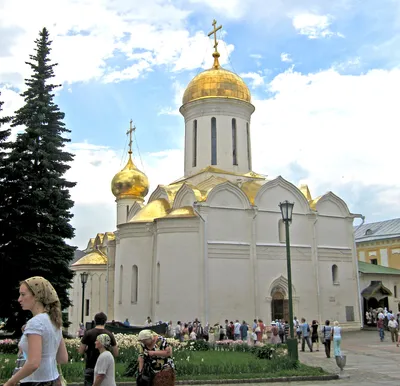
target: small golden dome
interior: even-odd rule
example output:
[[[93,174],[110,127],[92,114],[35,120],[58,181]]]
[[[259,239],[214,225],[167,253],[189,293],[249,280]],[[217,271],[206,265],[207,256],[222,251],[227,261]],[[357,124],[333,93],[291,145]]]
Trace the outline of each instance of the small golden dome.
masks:
[[[182,101],[183,105],[192,101],[207,98],[217,97],[220,98],[228,98],[240,100],[251,103],[251,95],[248,87],[241,77],[231,71],[221,68],[218,61],[219,53],[214,51],[214,64],[212,68],[204,71],[196,76],[192,80],[188,85],[184,93]]]
[[[98,251],[94,251],[85,255],[71,266],[90,265],[103,265],[107,264],[107,257],[103,254]]]
[[[131,155],[129,155],[129,159],[125,167],[119,172],[115,175],[111,183],[111,187],[113,195],[118,199],[125,198],[133,198],[140,201],[143,201],[148,192],[149,184],[147,176],[136,167],[132,160]]]

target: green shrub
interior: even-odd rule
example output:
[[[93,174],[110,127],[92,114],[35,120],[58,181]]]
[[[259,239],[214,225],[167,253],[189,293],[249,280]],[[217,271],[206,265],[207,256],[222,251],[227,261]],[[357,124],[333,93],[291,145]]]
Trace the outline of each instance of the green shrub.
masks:
[[[191,342],[190,342],[188,346],[191,349],[189,350],[198,351],[209,351],[211,347],[211,345],[207,342],[203,340],[196,340]]]
[[[17,341],[9,339],[4,340],[0,341],[0,353],[3,354],[17,354],[18,352],[18,345]]]

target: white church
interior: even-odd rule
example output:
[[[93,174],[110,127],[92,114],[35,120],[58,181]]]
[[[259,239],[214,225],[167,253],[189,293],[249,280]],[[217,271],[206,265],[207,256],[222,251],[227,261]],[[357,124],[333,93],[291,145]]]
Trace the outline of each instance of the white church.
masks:
[[[285,230],[278,204],[286,200],[294,203],[293,220],[290,225],[294,315],[310,320],[337,320],[347,328],[360,328],[361,322],[356,253],[352,223],[359,215],[352,214],[344,201],[331,192],[313,198],[306,184],[298,188],[280,176],[270,180],[252,171],[251,132],[251,117],[255,110],[248,87],[238,75],[220,67],[214,26],[215,50],[213,67],[198,74],[185,89],[180,110],[185,122],[184,176],[168,185],[159,185],[145,202],[149,184],[147,177],[133,164],[130,146],[128,163],[112,180],[111,187],[116,199],[117,220],[116,231],[97,234],[88,244],[85,256],[72,265],[75,275],[70,295],[73,306],[69,308],[70,332],[75,333],[83,316],[84,322],[92,321],[95,312],[104,311],[110,320],[123,321],[128,318],[131,324],[142,325],[148,316],[154,321],[191,321],[197,317],[204,323],[214,324],[236,319],[250,321],[259,317],[268,325],[272,319],[281,318],[288,319],[288,290],[286,258]],[[83,300],[81,277],[82,272],[89,273]]]

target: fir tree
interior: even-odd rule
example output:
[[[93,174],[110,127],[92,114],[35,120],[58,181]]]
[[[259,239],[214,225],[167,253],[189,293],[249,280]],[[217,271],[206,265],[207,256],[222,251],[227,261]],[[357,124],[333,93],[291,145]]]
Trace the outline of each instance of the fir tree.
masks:
[[[0,241],[0,256],[2,260],[3,273],[8,279],[0,282],[0,317],[11,316],[19,307],[15,301],[18,297],[19,282],[31,276],[43,276],[53,284],[58,293],[63,307],[69,306],[68,292],[73,275],[69,265],[74,255],[75,248],[68,245],[65,241],[74,237],[74,230],[70,223],[72,216],[70,211],[73,206],[69,191],[75,184],[66,180],[64,176],[74,156],[64,150],[65,144],[70,141],[65,136],[69,131],[63,122],[64,114],[54,102],[53,90],[59,86],[51,84],[56,64],[50,64],[49,56],[51,49],[48,31],[44,28],[35,42],[37,46],[28,63],[33,73],[26,81],[27,90],[22,95],[26,104],[15,113],[11,127],[21,126],[25,127],[24,132],[18,134],[16,141],[12,144],[5,168],[5,210],[1,220],[5,230]]]

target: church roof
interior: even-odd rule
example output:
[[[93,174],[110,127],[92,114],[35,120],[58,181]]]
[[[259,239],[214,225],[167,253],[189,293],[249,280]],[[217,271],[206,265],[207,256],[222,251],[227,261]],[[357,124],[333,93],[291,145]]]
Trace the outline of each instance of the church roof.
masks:
[[[396,275],[400,275],[400,270],[393,268],[386,267],[379,265],[377,265],[360,261],[358,263],[359,272],[365,274],[385,274]]]
[[[85,255],[75,263],[71,265],[74,267],[84,265],[103,265],[107,264],[107,256],[100,252],[96,250]]]
[[[355,227],[355,241],[358,243],[379,240],[395,238],[400,237],[400,218],[365,224],[359,227]]]

